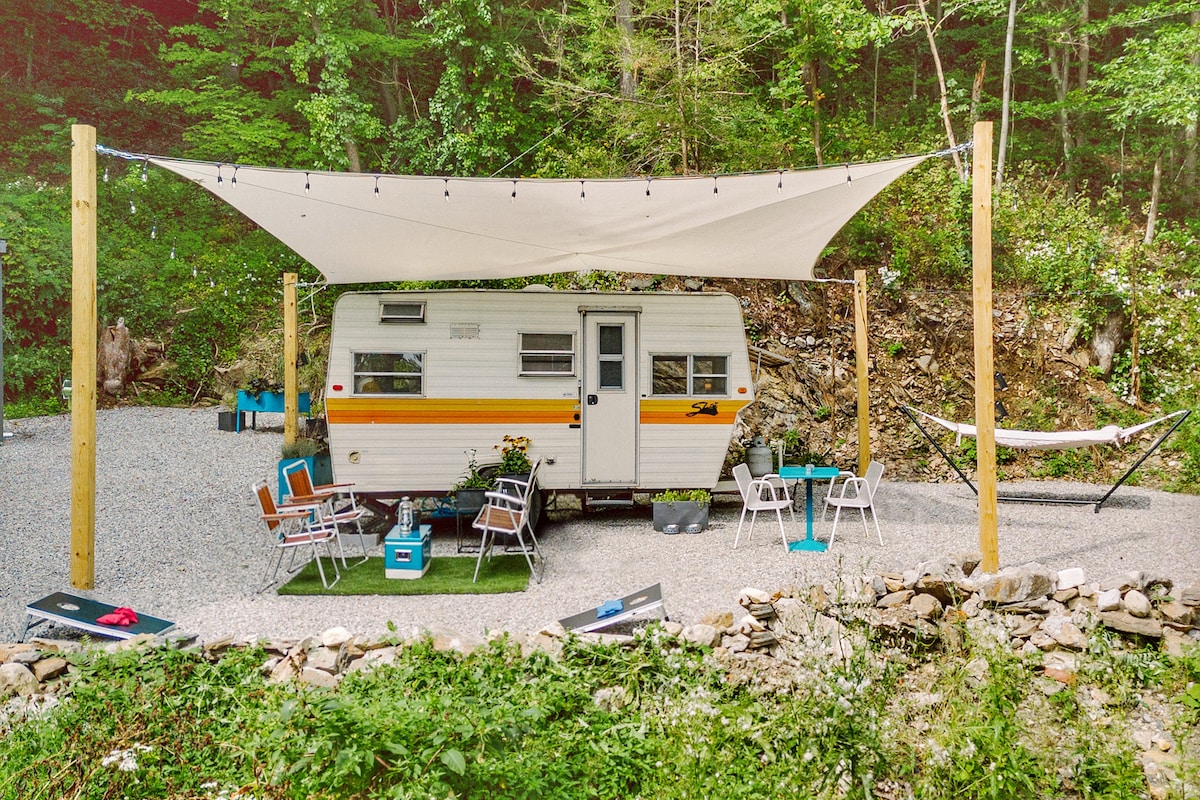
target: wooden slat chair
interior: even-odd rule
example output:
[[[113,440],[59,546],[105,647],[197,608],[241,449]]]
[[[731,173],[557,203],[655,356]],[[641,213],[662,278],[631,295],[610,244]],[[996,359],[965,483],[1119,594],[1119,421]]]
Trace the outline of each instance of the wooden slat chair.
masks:
[[[328,590],[341,578],[331,543],[337,537],[337,526],[323,516],[321,504],[293,505],[282,508],[277,507],[267,481],[263,480],[252,484],[252,491],[260,505],[260,518],[266,525],[272,537],[272,545],[277,551],[273,570],[269,560],[261,592],[273,585],[285,552],[290,553],[291,561],[287,574],[293,574],[306,564],[306,560],[296,564],[295,557],[298,551],[311,550],[311,558],[315,560],[323,586]],[[332,583],[327,580],[318,549],[319,544],[323,544],[334,568],[335,577]]]
[[[481,532],[481,542],[473,582],[477,582],[480,569],[485,556],[490,560],[492,548],[497,544],[497,535],[505,536],[511,541],[514,537],[517,543],[506,547],[517,547],[524,556],[536,581],[541,582],[545,564],[534,532],[530,513],[534,494],[537,490],[537,473],[542,461],[540,457],[534,464],[526,481],[507,477],[499,478],[497,490],[485,492],[486,502],[477,515],[471,526]]]
[[[352,483],[337,483],[314,486],[307,463],[303,459],[284,465],[283,472],[288,488],[284,502],[285,506],[295,504],[321,504],[325,519],[331,519],[337,527],[352,525],[356,531],[363,556],[355,565],[368,561],[368,553],[361,520],[368,510],[357,504]],[[343,568],[348,568],[340,536],[336,541]]]

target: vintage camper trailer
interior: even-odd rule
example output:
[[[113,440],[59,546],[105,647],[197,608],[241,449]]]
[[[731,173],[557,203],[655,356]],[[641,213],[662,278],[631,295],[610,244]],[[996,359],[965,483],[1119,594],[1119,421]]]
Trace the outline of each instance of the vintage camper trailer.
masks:
[[[608,489],[711,488],[717,483],[738,414],[754,397],[740,304],[731,294],[557,292],[535,286],[521,291],[451,290],[346,293],[338,299],[334,312],[326,390],[326,412],[335,480],[354,482],[361,491],[381,494],[444,492],[461,478],[472,450],[481,463],[496,462],[504,436],[529,438],[531,457],[545,457],[539,480],[542,488],[578,492]]]

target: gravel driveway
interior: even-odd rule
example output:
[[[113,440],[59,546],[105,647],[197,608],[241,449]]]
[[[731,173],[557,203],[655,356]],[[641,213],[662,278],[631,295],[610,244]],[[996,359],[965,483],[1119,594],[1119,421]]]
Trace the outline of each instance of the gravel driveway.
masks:
[[[547,561],[544,582],[511,595],[386,597],[287,597],[254,593],[268,555],[266,535],[249,492],[253,480],[273,478],[282,435],[277,431],[220,432],[214,409],[122,408],[97,412],[95,590],[79,594],[177,621],[180,628],[209,640],[225,634],[298,637],[337,625],[368,635],[385,633],[390,620],[402,632],[438,624],[472,636],[498,629],[525,631],[659,582],[670,617],[687,624],[710,612],[732,610],[743,587],[771,589],[822,581],[844,573],[905,569],[940,555],[979,548],[976,498],[963,484],[881,483],[877,501],[884,546],[853,515],[839,524],[836,544],[825,554],[785,552],[774,519],[760,517],[753,539],[732,550],[741,503],[716,504],[710,529],[696,535],[653,533],[648,508],[597,513],[587,518],[559,512],[540,535]],[[1037,561],[1055,569],[1082,566],[1091,581],[1134,569],[1184,583],[1200,582],[1200,498],[1126,486],[1098,515],[1090,507],[1000,503],[999,534],[1001,566]],[[0,586],[0,642],[20,634],[25,604],[55,591],[69,591],[70,477],[70,424],[67,416],[6,420],[6,429],[15,433],[0,449],[0,539],[3,543],[3,580]],[[1058,483],[1003,487],[1004,491],[1039,490],[1067,494],[1097,494],[1097,487]],[[434,559],[454,552],[454,534],[435,534]],[[831,522],[817,523],[817,538],[826,538]]]

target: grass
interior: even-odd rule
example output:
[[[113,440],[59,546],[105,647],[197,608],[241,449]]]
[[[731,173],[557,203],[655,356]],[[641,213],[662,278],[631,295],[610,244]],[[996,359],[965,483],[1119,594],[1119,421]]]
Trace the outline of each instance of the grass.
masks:
[[[495,555],[481,566],[478,583],[472,583],[476,557],[443,557],[431,559],[427,573],[419,579],[390,579],[385,576],[383,557],[372,557],[366,562],[342,571],[342,578],[328,590],[322,585],[315,562],[310,562],[294,578],[277,589],[279,595],[419,595],[442,594],[496,594],[525,591],[530,576],[528,565],[522,555]],[[322,559],[327,577],[334,574],[328,559]]]

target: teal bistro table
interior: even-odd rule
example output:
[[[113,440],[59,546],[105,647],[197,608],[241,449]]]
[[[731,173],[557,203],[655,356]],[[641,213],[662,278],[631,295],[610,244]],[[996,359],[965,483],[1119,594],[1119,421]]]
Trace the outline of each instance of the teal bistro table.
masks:
[[[781,467],[778,476],[785,481],[805,481],[805,498],[806,538],[790,543],[788,549],[794,551],[807,551],[824,552],[827,547],[826,543],[815,540],[813,536],[813,480],[831,480],[840,474],[838,467],[827,467],[790,465]]]

